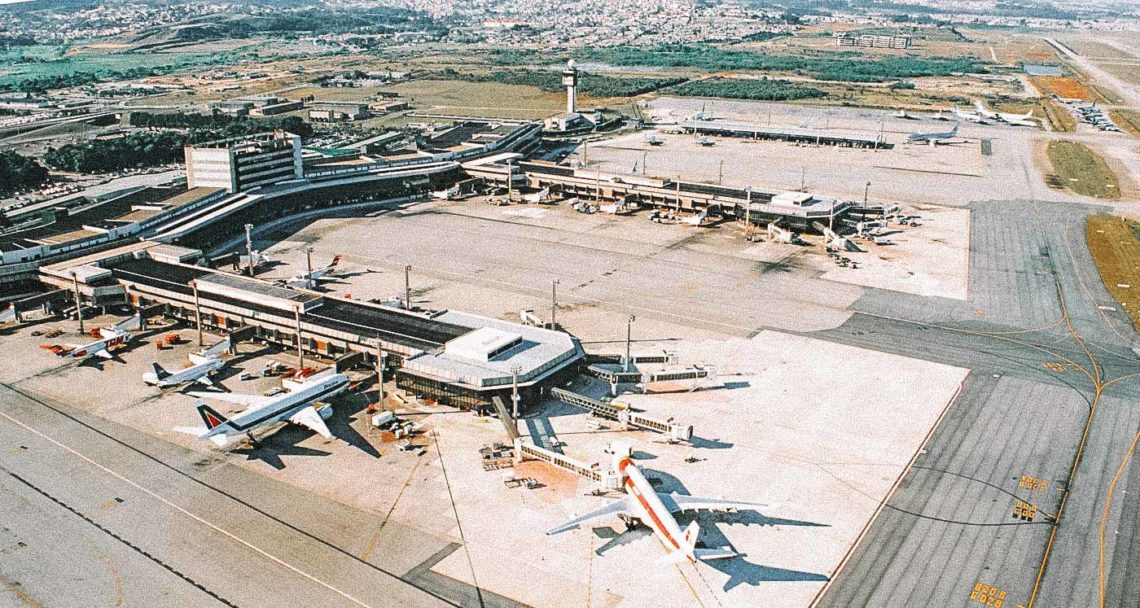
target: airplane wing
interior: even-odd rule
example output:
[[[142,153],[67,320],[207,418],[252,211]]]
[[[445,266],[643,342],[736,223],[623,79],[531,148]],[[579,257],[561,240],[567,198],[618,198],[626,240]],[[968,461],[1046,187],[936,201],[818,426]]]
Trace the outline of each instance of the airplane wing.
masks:
[[[333,438],[332,434],[316,409],[312,407],[305,407],[293,415],[289,420],[292,423],[304,426],[321,435],[326,438]]]
[[[204,375],[195,379],[194,382],[196,382],[210,387],[214,387],[214,382],[210,379],[208,375]]]
[[[104,348],[89,354],[91,354],[98,357],[109,360],[115,357],[107,350]]]
[[[690,510],[710,510],[747,509],[766,508],[766,504],[734,500],[703,498],[685,495],[658,493],[659,498],[667,509],[672,513]]]
[[[273,401],[271,397],[265,397],[258,395],[251,395],[231,393],[211,392],[199,392],[191,391],[186,394],[200,398],[227,402],[245,406],[251,409],[262,407]]]
[[[613,502],[578,517],[570,520],[548,531],[547,534],[552,535],[576,528],[583,524],[594,520],[621,514],[626,514],[630,513],[630,503],[628,497]]]

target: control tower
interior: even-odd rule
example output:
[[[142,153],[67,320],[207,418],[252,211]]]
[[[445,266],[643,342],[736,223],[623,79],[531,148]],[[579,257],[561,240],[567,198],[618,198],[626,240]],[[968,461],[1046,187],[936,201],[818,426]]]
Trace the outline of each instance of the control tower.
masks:
[[[567,63],[566,67],[562,73],[562,84],[567,88],[567,105],[566,110],[567,114],[573,114],[577,111],[576,102],[576,97],[578,85],[578,70],[573,59],[569,59]]]

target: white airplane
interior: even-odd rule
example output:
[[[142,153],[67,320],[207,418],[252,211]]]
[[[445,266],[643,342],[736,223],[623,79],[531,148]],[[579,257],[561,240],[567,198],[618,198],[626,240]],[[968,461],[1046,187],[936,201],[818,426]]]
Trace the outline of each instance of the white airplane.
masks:
[[[724,510],[765,508],[764,504],[733,500],[700,498],[691,496],[656,492],[633,462],[629,445],[615,442],[613,446],[613,469],[622,475],[626,497],[568,521],[548,531],[549,536],[576,528],[585,523],[608,517],[636,518],[651,529],[670,553],[657,562],[661,564],[673,564],[688,560],[693,562],[736,557],[736,553],[726,548],[695,548],[699,533],[699,526],[695,520],[682,532],[673,514],[689,510]]]
[[[767,232],[770,239],[777,242],[787,244],[792,244],[795,240],[795,234],[790,230],[785,229],[778,226],[774,223],[769,223],[767,226]]]
[[[267,254],[257,250],[253,250],[250,255],[239,255],[239,263],[241,267],[246,268],[251,267],[256,268],[264,264],[273,262],[274,260]],[[252,259],[252,265],[250,263]]]
[[[703,210],[698,213],[688,217],[682,220],[684,224],[689,226],[700,227],[707,218],[708,216],[707,210]]]
[[[826,246],[833,249],[854,252],[862,251],[851,240],[838,234],[831,229],[818,222],[813,222],[815,228],[821,232],[824,236]]]
[[[521,199],[527,202],[540,203],[544,202],[550,195],[550,188],[545,188],[533,193],[523,195]]]
[[[895,118],[911,120],[917,119],[917,117],[911,115],[906,112],[905,109],[900,109],[892,115]]]
[[[931,118],[935,120],[944,121],[948,121],[952,119],[945,115],[943,110],[939,109]]]
[[[110,359],[114,357],[110,351],[128,343],[133,337],[130,331],[141,327],[141,317],[137,314],[132,317],[110,327],[99,328],[98,332],[100,339],[82,345],[74,344],[56,344],[42,345],[41,348],[48,350],[60,357],[67,358],[85,359],[95,356],[105,359]]]
[[[335,255],[330,264],[322,268],[313,270],[311,273],[300,274],[284,280],[284,285],[291,288],[296,288],[311,289],[317,286],[321,280],[327,276],[332,275],[340,262],[342,257],[341,255]]]
[[[981,115],[971,112],[962,111],[956,105],[951,109],[956,117],[962,120],[979,124],[988,124],[988,121]]]
[[[191,365],[176,372],[167,371],[156,362],[152,363],[152,372],[143,373],[143,379],[146,384],[163,388],[171,388],[190,383],[198,383],[213,387],[210,375],[222,369],[226,364],[220,359],[220,355],[231,347],[231,339],[228,337],[220,342],[197,353],[192,353],[188,355]]]
[[[1023,115],[1004,113],[999,113],[999,119],[1012,126],[1019,126],[1034,127],[1039,126],[1032,114],[1032,109]]]
[[[233,438],[246,435],[254,445],[259,444],[252,434],[254,430],[280,422],[288,422],[304,426],[328,439],[333,437],[324,421],[332,414],[331,405],[322,402],[346,390],[349,385],[348,377],[331,369],[300,380],[283,379],[282,384],[287,393],[274,397],[228,393],[196,392],[187,393],[200,399],[210,399],[244,405],[248,408],[232,418],[227,418],[200,401],[196,407],[206,427],[179,427],[174,430],[194,435],[203,440],[210,440],[220,447],[227,445]]]
[[[659,139],[655,134],[646,134],[645,140],[649,145],[654,146],[658,146],[662,145],[665,141]]]
[[[710,147],[716,144],[713,138],[706,136],[702,136],[696,140],[698,144],[704,147]]]
[[[0,324],[7,323],[16,320],[16,312],[15,305],[13,304],[0,313]]]
[[[958,126],[957,122],[951,131],[939,132],[922,132],[912,133],[907,136],[907,143],[928,143],[932,146],[942,143],[949,143],[957,137],[958,130]]]
[[[985,108],[981,101],[975,101],[975,106],[976,114],[984,119],[997,120],[1002,120],[1001,116],[999,113],[987,110]]]

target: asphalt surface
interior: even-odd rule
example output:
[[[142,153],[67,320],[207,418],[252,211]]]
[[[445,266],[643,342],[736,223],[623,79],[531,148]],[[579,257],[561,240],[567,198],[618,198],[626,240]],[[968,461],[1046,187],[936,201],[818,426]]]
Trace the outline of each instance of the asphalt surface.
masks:
[[[430,572],[430,566],[455,550],[455,544],[392,521],[377,544],[377,517],[228,464],[224,455],[203,455],[136,431],[0,384],[0,563],[0,605],[35,606],[464,606],[510,606],[511,602]]]
[[[1137,337],[1102,286],[1084,243],[1084,216],[1094,208],[1050,205],[1038,213],[1030,202],[993,202],[973,204],[970,300],[960,303],[871,292],[852,307],[860,312],[840,328],[812,336],[968,367],[974,371],[918,460],[816,604],[822,606],[967,606],[971,605],[1124,607],[1140,605],[1140,543],[1137,539],[1139,466],[1123,466],[1140,428]],[[1032,521],[1014,516],[1019,501],[1036,508]],[[1082,456],[1070,484],[1070,473],[1079,448]],[[1113,501],[1105,507],[1119,469]],[[1059,525],[1052,525],[1067,494]]]

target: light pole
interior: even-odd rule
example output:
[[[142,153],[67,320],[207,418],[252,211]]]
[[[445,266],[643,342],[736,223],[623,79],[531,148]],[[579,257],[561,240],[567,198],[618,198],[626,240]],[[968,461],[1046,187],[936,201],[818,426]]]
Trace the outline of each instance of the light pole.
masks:
[[[723,175],[724,159],[719,160],[718,177],[718,185],[723,185]]]
[[[315,287],[313,279],[313,272],[311,259],[311,255],[314,249],[310,246],[305,248],[307,273],[306,276],[306,288],[311,289]]]
[[[518,391],[518,382],[517,384],[518,374],[522,369],[516,365],[511,368],[512,378],[512,418],[517,420],[519,413],[519,405],[520,399]]]
[[[560,282],[558,278],[552,280],[552,287],[551,314],[550,329],[557,329],[556,317],[557,301],[557,287]]]
[[[248,223],[244,225],[247,256],[247,274],[252,277],[254,275],[251,232],[253,225]]]
[[[190,283],[193,290],[197,333],[198,344],[200,347],[204,345],[202,323],[198,285],[197,281],[195,280]]]
[[[864,206],[865,207],[866,207],[868,203],[869,187],[871,185],[871,181],[867,181],[865,185]]]
[[[631,362],[631,339],[632,325],[636,319],[635,315],[631,314],[628,316],[627,325],[626,354],[623,371],[629,372]]]
[[[647,156],[648,152],[643,150],[642,165],[642,174],[645,175],[647,174]]]
[[[752,225],[750,219],[751,202],[752,194],[752,190],[751,186],[746,188],[746,212],[745,216],[746,222],[746,230],[750,230]]]
[[[801,180],[800,191],[803,192],[805,191],[806,167],[806,166],[801,165]]]
[[[303,348],[301,325],[300,314],[301,314],[299,305],[294,307],[295,317],[295,325],[297,344],[298,365],[297,369],[299,374],[304,369]]]
[[[84,322],[81,296],[79,290],[77,276],[76,272],[72,271],[70,274],[73,282],[73,287],[75,294],[75,301],[79,332],[84,334]]]
[[[384,373],[385,355],[382,349],[380,337],[376,341],[376,369],[378,377],[378,406],[383,408],[385,395],[384,390]]]
[[[412,267],[411,265],[406,265],[404,269],[405,271],[405,309],[411,312],[410,278],[410,271]]]

